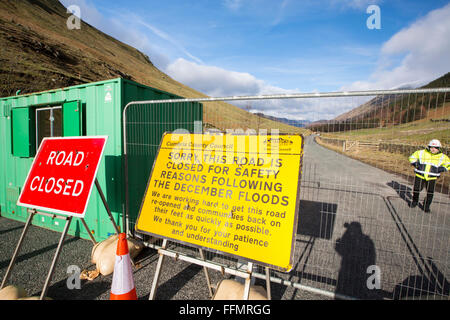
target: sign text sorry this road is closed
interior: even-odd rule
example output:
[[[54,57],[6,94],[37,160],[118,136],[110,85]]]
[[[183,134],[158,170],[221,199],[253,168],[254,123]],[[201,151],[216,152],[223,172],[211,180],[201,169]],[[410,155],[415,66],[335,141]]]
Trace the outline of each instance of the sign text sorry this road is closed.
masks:
[[[86,210],[99,165],[107,139],[106,135],[92,137],[74,137],[44,138],[39,148],[23,187],[17,205],[76,217],[83,218]]]
[[[163,136],[147,187],[136,225],[137,231],[244,258],[280,270],[287,271],[292,268],[299,202],[300,182],[303,147],[303,137],[299,135],[235,135],[181,134],[171,133]]]

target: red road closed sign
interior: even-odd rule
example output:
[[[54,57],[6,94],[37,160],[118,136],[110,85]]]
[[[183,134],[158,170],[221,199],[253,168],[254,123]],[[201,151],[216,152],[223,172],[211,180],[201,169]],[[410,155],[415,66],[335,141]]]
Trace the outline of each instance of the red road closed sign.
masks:
[[[82,218],[85,214],[91,192],[107,139],[107,136],[95,136],[93,137],[78,137],[44,138],[39,148],[23,187],[17,205]]]

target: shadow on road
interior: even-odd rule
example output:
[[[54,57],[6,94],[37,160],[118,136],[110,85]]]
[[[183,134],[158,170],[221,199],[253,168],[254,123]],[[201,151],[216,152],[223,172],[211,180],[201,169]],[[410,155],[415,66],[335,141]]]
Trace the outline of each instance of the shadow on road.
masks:
[[[450,284],[443,273],[438,268],[434,263],[432,257],[427,257],[425,264],[430,266],[430,270],[420,270],[422,274],[409,276],[400,283],[395,286],[393,296],[394,299],[405,299],[411,297],[418,297],[422,298],[432,296],[434,300],[438,296],[445,296],[446,300],[450,294]],[[424,274],[428,272],[428,275]]]
[[[394,299],[404,299],[410,297],[419,297],[423,298],[432,295],[440,295],[448,297],[450,293],[450,284],[443,273],[439,269],[434,262],[432,257],[424,257],[420,251],[412,236],[391,201],[391,197],[386,197],[384,200],[400,234],[420,274],[418,275],[410,275],[401,282],[396,285],[392,294]],[[397,190],[402,190],[405,188],[400,188]]]
[[[411,204],[412,200],[412,189],[409,187],[405,185],[393,180],[393,181],[387,183],[387,185],[395,190],[402,200],[403,199],[406,203],[407,201],[408,206]]]
[[[400,198],[404,200],[406,202],[409,207],[412,201],[412,188],[396,181],[392,180],[392,181],[387,183],[387,185],[396,191]],[[447,202],[443,202],[434,200],[433,203],[438,204],[448,204]],[[419,202],[418,207],[423,210],[423,204]],[[436,189],[435,192],[436,194]]]
[[[54,244],[26,253],[18,255],[16,259],[16,264],[21,262],[26,261],[49,251],[56,249],[58,245],[58,243],[54,243]],[[0,269],[2,269],[8,267],[12,257],[8,257],[8,259],[1,261],[0,262]],[[64,244],[65,246],[69,243],[77,241],[80,238],[73,237],[69,237],[65,239]]]
[[[4,230],[0,230],[0,235],[3,234],[14,231],[19,229],[23,229],[23,226],[16,226],[18,227],[14,227],[9,229]]]
[[[174,276],[162,284],[158,286],[156,297],[158,299],[168,300],[172,298],[188,283],[200,272],[202,271],[202,267],[195,264],[191,264],[185,268]],[[142,299],[148,299],[149,295],[147,295]]]
[[[369,266],[376,266],[376,253],[374,243],[371,238],[363,233],[360,222],[344,223],[346,230],[340,239],[336,239],[335,250],[342,258],[335,293],[360,299],[372,299],[376,298],[376,289],[369,289],[367,283],[368,279],[371,275],[368,271]]]
[[[298,222],[297,234],[318,238],[327,239],[327,240],[331,239],[334,227],[337,209],[337,204],[304,200],[300,200],[300,204]]]
[[[102,276],[91,282],[87,280],[81,280],[81,286],[82,290],[74,289],[69,289],[67,285],[68,279],[63,279],[51,285],[48,290],[47,295],[49,297],[56,300],[93,300],[97,299],[106,292],[111,290],[111,276],[106,279]],[[41,296],[41,291],[38,292],[33,295]]]

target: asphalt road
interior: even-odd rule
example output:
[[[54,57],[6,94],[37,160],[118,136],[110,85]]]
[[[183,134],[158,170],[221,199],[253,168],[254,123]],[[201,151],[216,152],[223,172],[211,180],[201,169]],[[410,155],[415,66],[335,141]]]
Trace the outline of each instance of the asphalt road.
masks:
[[[412,209],[408,207],[411,197],[411,184],[401,178],[344,156],[317,145],[312,138],[308,138],[305,146],[299,219],[295,248],[295,268],[289,273],[272,272],[272,276],[305,286],[300,288],[273,283],[271,287],[273,299],[279,300],[332,299],[334,294],[367,299],[426,297],[436,298],[436,294],[448,296],[450,271],[449,256],[450,204],[448,195],[436,194],[433,202],[431,215],[424,213],[420,207]],[[100,276],[93,281],[81,280],[81,289],[68,289],[67,282],[71,275],[67,273],[70,266],[76,266],[80,269],[95,269],[90,260],[92,245],[90,241],[68,236],[62,251],[47,296],[57,300],[109,300],[112,276]],[[39,295],[41,291],[60,236],[59,233],[31,226],[8,283],[21,286],[26,289],[29,295]],[[210,299],[202,267],[179,260],[166,259],[156,298],[160,300],[197,300]],[[4,275],[24,224],[0,217],[0,280]],[[146,248],[137,259],[138,265],[133,274],[139,299],[148,299],[157,260],[156,251]],[[216,283],[224,278],[220,272],[210,271],[211,283]],[[323,290],[325,295],[311,292],[308,288]],[[372,290],[367,287],[368,280],[372,285]],[[257,284],[265,284],[258,279]]]
[[[448,195],[436,193],[431,208],[431,214],[424,213],[421,204],[412,210],[409,206],[412,196],[411,183],[402,178],[319,146],[309,137],[305,150],[305,163],[300,218],[297,253],[300,258],[298,272],[303,283],[347,296],[378,299],[387,298],[440,298],[435,295],[449,295],[449,266],[450,204]],[[368,278],[376,272],[366,269],[372,265],[377,266],[380,285],[370,290],[366,287]],[[421,203],[425,195],[424,190],[420,197]]]

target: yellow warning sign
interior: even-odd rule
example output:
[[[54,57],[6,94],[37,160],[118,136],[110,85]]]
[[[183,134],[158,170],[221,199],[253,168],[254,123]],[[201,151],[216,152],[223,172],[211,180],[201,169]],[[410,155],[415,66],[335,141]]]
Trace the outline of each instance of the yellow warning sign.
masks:
[[[136,225],[137,231],[237,256],[284,271],[291,270],[297,225],[299,201],[301,166],[303,150],[303,137],[299,135],[237,135],[179,134],[171,133],[163,136],[155,163],[151,173]]]

